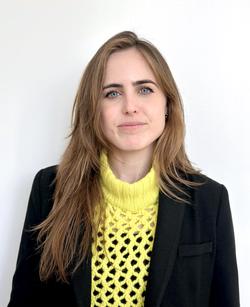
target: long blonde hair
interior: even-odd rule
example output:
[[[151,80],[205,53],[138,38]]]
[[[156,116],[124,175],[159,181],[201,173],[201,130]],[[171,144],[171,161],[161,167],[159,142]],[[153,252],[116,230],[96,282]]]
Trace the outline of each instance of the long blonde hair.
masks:
[[[57,168],[55,183],[55,189],[53,197],[53,208],[45,220],[34,228],[38,232],[38,240],[41,249],[40,272],[41,281],[48,279],[54,274],[58,280],[67,282],[69,277],[89,254],[92,238],[96,233],[97,225],[93,224],[94,211],[97,205],[102,206],[103,197],[99,181],[100,169],[99,160],[102,149],[110,150],[110,146],[105,139],[100,123],[100,107],[105,68],[110,55],[115,52],[129,48],[135,48],[143,55],[153,72],[160,86],[166,97],[168,108],[168,116],[163,133],[156,141],[152,162],[156,170],[160,191],[179,202],[187,202],[188,193],[182,187],[192,187],[199,184],[188,179],[188,174],[199,174],[200,170],[193,168],[185,152],[184,143],[185,130],[183,109],[180,95],[173,77],[167,64],[160,52],[149,42],[138,38],[134,32],[124,31],[114,36],[102,45],[88,64],[82,77],[75,98],[72,114],[72,130],[69,136],[70,140]]]

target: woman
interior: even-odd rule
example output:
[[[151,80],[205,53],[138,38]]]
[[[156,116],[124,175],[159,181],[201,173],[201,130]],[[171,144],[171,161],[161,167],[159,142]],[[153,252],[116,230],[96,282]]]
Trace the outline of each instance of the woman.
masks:
[[[73,112],[73,125],[69,144],[58,166],[53,166],[40,170],[34,179],[23,231],[9,306],[159,306],[172,307],[239,306],[238,279],[233,226],[227,191],[224,186],[205,176],[191,165],[184,148],[184,124],[182,103],[174,80],[167,64],[159,52],[151,43],[140,39],[132,32],[127,31],[115,35],[104,44],[90,61],[83,75],[76,95]]]

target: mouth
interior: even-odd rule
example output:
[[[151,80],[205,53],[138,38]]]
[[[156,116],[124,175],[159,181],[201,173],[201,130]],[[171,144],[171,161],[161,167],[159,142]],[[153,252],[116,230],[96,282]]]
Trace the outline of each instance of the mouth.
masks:
[[[118,126],[118,130],[119,129],[125,133],[133,133],[138,132],[142,130],[143,130],[146,125],[145,123],[136,124],[132,123],[134,124],[123,124]]]
[[[145,123],[124,123],[118,126],[119,127],[136,127],[146,125]]]

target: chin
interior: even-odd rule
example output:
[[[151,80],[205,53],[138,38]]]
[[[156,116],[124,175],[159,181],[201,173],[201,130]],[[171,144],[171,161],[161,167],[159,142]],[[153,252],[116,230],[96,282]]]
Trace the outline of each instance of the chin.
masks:
[[[149,143],[151,144],[128,144],[118,145],[120,146],[115,145],[115,149],[116,148],[121,151],[140,151],[144,150],[149,149],[153,146],[153,143]]]

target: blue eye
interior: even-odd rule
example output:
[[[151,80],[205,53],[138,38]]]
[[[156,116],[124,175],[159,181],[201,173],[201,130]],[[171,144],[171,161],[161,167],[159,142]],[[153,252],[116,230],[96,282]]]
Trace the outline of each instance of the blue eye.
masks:
[[[117,97],[121,95],[118,91],[113,90],[111,91],[110,91],[105,94],[105,98],[110,98],[112,99]],[[151,88],[147,87],[143,87],[139,89],[139,93],[142,95],[147,95],[154,92],[153,91]]]
[[[116,91],[112,91],[108,92],[105,96],[105,97],[114,98],[118,96],[119,95],[121,95]]]
[[[148,87],[144,87],[140,89],[141,94],[146,95],[153,92],[154,91],[150,88]]]

